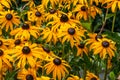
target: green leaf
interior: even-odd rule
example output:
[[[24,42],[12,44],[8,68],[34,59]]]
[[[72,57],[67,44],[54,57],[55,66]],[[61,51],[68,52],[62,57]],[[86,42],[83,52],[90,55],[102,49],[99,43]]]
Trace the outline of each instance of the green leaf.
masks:
[[[109,14],[107,14],[106,19],[108,19],[114,16],[116,14],[111,13]]]
[[[82,22],[82,26],[89,31],[91,31],[91,23],[89,22]]]

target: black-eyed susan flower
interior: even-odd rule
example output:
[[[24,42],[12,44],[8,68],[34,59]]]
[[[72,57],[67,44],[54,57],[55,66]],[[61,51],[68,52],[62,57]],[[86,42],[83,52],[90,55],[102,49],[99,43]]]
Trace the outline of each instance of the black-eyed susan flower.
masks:
[[[8,45],[7,45],[9,49],[13,50],[13,48],[17,46],[21,46],[25,44],[27,41],[24,41],[19,38],[17,39],[9,39],[6,41],[10,44]]]
[[[8,68],[12,68],[12,66],[10,62],[11,61],[13,61],[13,58],[8,54],[10,54],[9,50],[7,50],[0,48],[0,72],[2,69],[2,67],[4,63],[8,66],[10,67]]]
[[[38,48],[37,44],[33,43],[34,44],[29,43],[25,43],[25,45],[23,46],[17,46],[15,47],[13,56],[15,59],[15,61],[19,61],[17,63],[17,67],[20,68],[24,68],[26,64],[30,65],[31,67],[35,67],[36,60],[37,58],[42,59],[43,59],[43,56],[40,54],[42,54],[39,50],[39,46]]]
[[[40,33],[39,32],[40,28],[36,27],[37,26],[32,26],[30,22],[26,22],[19,28],[17,28],[10,32],[11,35],[15,35],[15,39],[19,39],[18,38],[22,40],[29,40],[31,35],[36,38],[38,38],[38,37]]]
[[[112,12],[115,12],[117,7],[118,8],[120,9],[120,1],[118,0],[106,0],[102,3],[105,4],[107,4],[107,7],[105,8],[110,8],[111,7]]]
[[[95,18],[95,17],[98,13],[99,15],[103,12],[100,10],[101,9],[95,6],[90,6],[89,11],[89,13],[94,20]]]
[[[75,12],[76,18],[77,19],[79,20],[83,18],[84,20],[88,20],[88,15],[89,17],[88,13],[89,14],[88,10],[89,12],[89,8],[87,4],[80,4],[76,5],[75,9],[72,11]]]
[[[56,20],[58,15],[62,12],[58,10],[53,8],[54,9],[49,9],[49,13],[48,11],[45,15],[46,18],[44,19],[47,21],[53,20]]]
[[[36,22],[36,25],[40,27],[42,23],[44,20],[44,14],[45,16],[44,12],[44,8],[42,6],[38,6],[38,7],[33,8],[29,11],[28,12],[28,20],[34,22]]]
[[[92,48],[94,52],[92,53],[97,54],[99,54],[101,58],[104,58],[102,59],[106,58],[107,54],[110,59],[115,56],[114,52],[116,49],[115,44],[116,43],[111,40],[106,38],[102,39],[99,39],[98,42],[94,42],[91,46],[91,50]]]
[[[57,32],[56,32],[52,29],[48,28],[50,27],[45,27],[47,28],[43,29],[42,33],[40,34],[44,36],[42,36],[43,41],[45,38],[47,43],[49,42],[53,42],[55,45],[58,40],[57,36]]]
[[[59,79],[57,80],[61,80],[64,76],[65,78],[65,75],[69,73],[67,69],[65,68],[67,67],[71,68],[70,67],[67,63],[67,62],[59,58],[51,58],[46,61],[49,61],[49,63],[48,63],[44,66],[47,74],[50,74],[52,71],[53,75],[53,78],[56,80],[57,77]]]
[[[44,54],[45,58],[46,59],[50,57],[56,57],[56,56],[53,51],[51,51],[48,47],[44,47],[43,45],[42,49],[43,50],[41,51],[46,53]]]
[[[36,71],[34,69],[30,68],[26,69],[22,69],[20,70],[22,71],[18,72],[17,79],[24,80],[37,80]]]
[[[78,26],[69,26],[71,27],[66,26],[66,27],[60,29],[58,35],[59,39],[61,36],[62,40],[62,45],[65,41],[70,42],[72,48],[75,44],[75,42],[80,43],[80,42],[82,39],[83,36],[84,38],[84,34],[85,30],[77,27]]]
[[[13,30],[14,23],[17,27],[20,23],[19,16],[18,17],[16,12],[13,11],[15,10],[9,10],[7,11],[0,11],[0,20],[1,28],[2,30],[5,26],[7,32],[10,27],[10,30]]]
[[[68,77],[67,80],[82,80],[84,79],[77,77],[79,76],[71,75],[71,77]]]
[[[56,57],[56,56],[53,51],[49,50],[51,49],[45,46],[39,45],[38,44],[39,48],[39,51],[43,54],[41,54],[43,57],[43,59],[47,59],[52,57]]]
[[[85,43],[81,41],[80,43],[76,43],[75,45],[77,49],[77,56],[81,55],[79,56],[81,56],[85,53],[87,56],[88,52],[88,48],[87,48]]]
[[[98,39],[106,38],[104,37],[107,35],[102,35],[95,33],[88,33],[89,39],[85,40],[87,41],[86,44],[91,44],[98,41]]]
[[[86,80],[100,80],[99,77],[95,75],[95,74],[88,71],[87,70]]]
[[[70,18],[72,16],[68,14],[70,13],[67,14],[62,12],[62,14],[57,16],[59,17],[53,21],[50,22],[46,25],[50,25],[51,24],[53,29],[56,31],[58,29],[62,27],[71,26],[76,26],[74,25],[79,24],[81,23],[77,20]]]

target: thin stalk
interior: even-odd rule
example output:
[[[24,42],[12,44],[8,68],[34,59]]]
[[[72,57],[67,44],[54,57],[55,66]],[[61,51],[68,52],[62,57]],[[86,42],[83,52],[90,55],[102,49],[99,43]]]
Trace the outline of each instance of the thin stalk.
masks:
[[[114,32],[115,23],[116,17],[116,11],[115,14],[113,18],[112,24],[112,28],[111,31]]]
[[[108,11],[108,8],[107,8],[104,21],[103,20],[103,24],[101,28],[99,33],[97,34],[101,34],[103,30],[106,23]]]

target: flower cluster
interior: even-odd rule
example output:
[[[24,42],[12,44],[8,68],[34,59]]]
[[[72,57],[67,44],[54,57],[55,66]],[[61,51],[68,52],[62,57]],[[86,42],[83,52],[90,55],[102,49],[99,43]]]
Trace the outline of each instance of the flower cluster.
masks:
[[[111,13],[116,14],[118,9],[117,10],[117,6],[120,10],[120,0],[19,0],[0,0],[0,80],[6,80],[9,78],[12,80],[98,80],[102,79],[100,74],[105,74],[104,80],[107,80],[107,73],[109,76],[108,70],[111,71],[115,66],[112,65],[112,60],[118,55],[116,46],[116,42],[109,38],[107,34],[102,34],[106,21],[108,17],[109,8],[111,8]],[[98,16],[101,17],[105,14],[103,21],[101,30],[99,32],[95,32],[92,28],[94,22]],[[114,30],[114,26],[115,20],[116,15],[112,15],[114,16],[113,22],[112,31]],[[105,9],[106,13],[102,10]],[[92,68],[96,67],[96,69]]]

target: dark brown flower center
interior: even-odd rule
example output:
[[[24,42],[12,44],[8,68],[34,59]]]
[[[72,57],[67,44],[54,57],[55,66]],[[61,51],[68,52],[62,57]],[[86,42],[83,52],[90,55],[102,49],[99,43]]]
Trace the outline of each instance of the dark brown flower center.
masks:
[[[2,56],[4,52],[0,49],[0,56]]]
[[[45,52],[49,53],[50,51],[50,49],[46,47],[42,47]]]
[[[95,39],[98,41],[98,39],[102,39],[103,38],[102,35],[96,35]]]
[[[54,64],[56,65],[60,65],[62,63],[60,59],[59,58],[55,58],[53,61]]]
[[[19,39],[15,40],[14,44],[17,45],[18,45],[22,42],[20,41],[22,40]]]
[[[26,30],[30,28],[29,24],[25,24],[27,23],[23,24],[22,29],[26,29]]]
[[[12,14],[9,13],[5,16],[7,20],[11,20],[13,18]]]
[[[81,9],[83,11],[87,11],[89,9],[85,6],[82,6]]]
[[[68,32],[70,35],[74,35],[75,33],[75,29],[74,28],[70,28],[69,27]]]
[[[23,54],[29,54],[31,50],[30,49],[28,46],[24,46],[22,49]]]
[[[94,77],[92,78],[90,79],[92,80],[98,80]]]
[[[1,39],[0,41],[0,46],[2,46],[3,45],[3,41]]]
[[[102,44],[102,46],[106,48],[109,47],[109,42],[107,41],[103,41]]]
[[[27,74],[29,75],[26,75],[26,80],[34,80],[33,76],[31,74]]]
[[[34,14],[38,17],[40,17],[42,14],[38,11]]]
[[[84,48],[85,44],[84,43],[80,43],[82,44],[78,45],[79,48]]]
[[[49,10],[50,14],[53,14],[57,11],[55,9],[51,9]]]
[[[67,15],[63,14],[62,15],[60,19],[61,22],[67,22],[69,19]]]

